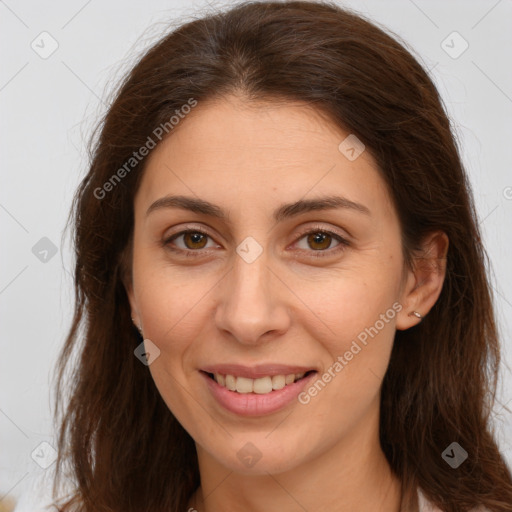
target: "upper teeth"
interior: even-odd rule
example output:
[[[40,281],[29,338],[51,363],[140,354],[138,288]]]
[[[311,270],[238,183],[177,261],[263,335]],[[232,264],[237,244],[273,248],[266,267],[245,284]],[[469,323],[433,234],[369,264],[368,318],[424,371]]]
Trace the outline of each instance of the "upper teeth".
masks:
[[[239,393],[250,393],[265,394],[270,392],[273,390],[279,390],[301,378],[306,374],[304,373],[300,373],[296,374],[280,375],[262,377],[262,378],[253,379],[244,377],[238,377],[231,375],[214,374],[215,382],[231,391],[235,391]]]

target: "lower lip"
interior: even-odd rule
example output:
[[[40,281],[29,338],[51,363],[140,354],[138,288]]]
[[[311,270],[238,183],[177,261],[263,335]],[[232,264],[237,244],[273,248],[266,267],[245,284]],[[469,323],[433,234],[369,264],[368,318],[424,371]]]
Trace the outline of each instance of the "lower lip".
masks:
[[[245,416],[259,416],[273,413],[282,409],[296,399],[300,393],[316,374],[315,372],[279,390],[274,390],[266,394],[246,393],[239,393],[235,391],[231,391],[224,387],[219,385],[215,380],[211,378],[204,372],[200,372],[205,380],[210,391],[219,404],[229,411],[238,415]]]

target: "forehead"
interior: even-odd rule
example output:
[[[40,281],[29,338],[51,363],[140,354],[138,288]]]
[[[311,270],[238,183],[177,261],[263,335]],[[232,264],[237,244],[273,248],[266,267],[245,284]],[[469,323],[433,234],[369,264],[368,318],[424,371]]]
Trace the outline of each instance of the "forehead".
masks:
[[[200,149],[201,153],[212,151],[217,153],[239,151],[283,153],[290,149],[306,156],[311,153],[323,152],[332,149],[332,145],[345,136],[344,132],[319,111],[304,103],[282,101],[251,101],[239,96],[229,96],[200,103],[182,120],[166,141],[161,144],[156,152],[175,149],[179,144],[181,152],[193,151],[195,153]]]
[[[139,192],[142,202],[147,203],[169,193],[192,194],[216,203],[233,202],[236,196],[245,198],[245,205],[262,207],[272,199],[292,201],[307,196],[341,193],[353,201],[380,204],[381,209],[391,209],[391,201],[384,182],[373,158],[367,150],[354,159],[347,157],[345,140],[352,135],[336,125],[320,112],[305,104],[279,101],[253,102],[235,96],[198,104],[153,151],[149,156]]]

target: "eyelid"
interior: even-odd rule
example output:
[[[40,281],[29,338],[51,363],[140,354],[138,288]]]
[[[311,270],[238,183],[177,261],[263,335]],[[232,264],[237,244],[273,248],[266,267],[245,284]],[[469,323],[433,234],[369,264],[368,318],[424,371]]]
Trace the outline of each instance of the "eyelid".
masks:
[[[318,232],[328,234],[338,241],[339,243],[336,247],[323,250],[310,250],[300,249],[298,251],[310,253],[315,257],[328,256],[346,248],[350,243],[348,239],[350,236],[347,231],[345,235],[333,228],[327,228],[319,223],[315,225],[307,225],[300,229],[298,234],[295,238],[291,245],[295,244],[299,241],[306,235]],[[178,231],[170,235],[162,237],[162,245],[172,251],[187,256],[200,256],[213,248],[190,250],[186,250],[172,247],[170,243],[176,238],[183,235],[191,232],[196,233],[200,233],[210,238],[216,243],[215,238],[209,231],[202,226],[194,225],[185,225]]]
[[[204,227],[203,225],[185,224],[186,225],[180,226],[179,230],[168,235],[166,234],[168,230],[165,231],[162,238],[165,242],[165,240],[169,240],[182,234],[193,231],[195,232],[202,233],[211,237],[214,238],[208,227]]]
[[[292,246],[298,243],[305,236],[309,234],[319,233],[323,233],[328,235],[335,239],[338,243],[334,248],[329,248],[324,250],[302,249],[297,249],[302,254],[306,253],[309,258],[319,259],[322,258],[328,258],[339,254],[352,245],[349,239],[351,237],[341,233],[337,230],[333,228],[327,228],[318,224],[316,225],[311,225],[305,226],[293,243]]]
[[[312,225],[308,225],[302,228],[299,233],[299,239],[303,237],[304,235],[316,232],[320,232],[332,235],[334,235],[347,243],[349,243],[350,234],[346,231],[342,232],[336,229],[337,228],[326,227],[320,224],[314,224]]]
[[[161,241],[162,246],[167,247],[171,250],[184,254],[189,253],[199,253],[210,250],[211,248],[204,249],[190,250],[186,250],[178,248],[173,248],[170,243],[175,239],[185,234],[190,233],[199,233],[204,235],[208,237],[217,244],[220,245],[216,241],[214,236],[207,229],[202,226],[194,225],[184,225],[177,231],[169,235],[164,234]]]

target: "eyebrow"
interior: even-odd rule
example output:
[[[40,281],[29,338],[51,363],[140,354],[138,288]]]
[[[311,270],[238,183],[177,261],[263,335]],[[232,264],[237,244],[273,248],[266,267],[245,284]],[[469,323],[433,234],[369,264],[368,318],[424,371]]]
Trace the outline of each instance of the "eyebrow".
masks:
[[[274,212],[273,216],[275,221],[279,222],[308,212],[341,208],[354,211],[371,216],[370,210],[365,206],[361,204],[340,196],[327,196],[308,200],[301,199],[295,202],[281,205]],[[210,202],[197,198],[180,195],[164,196],[152,203],[146,212],[146,216],[155,211],[167,208],[178,208],[213,217],[229,222],[228,215],[218,206]]]

